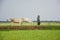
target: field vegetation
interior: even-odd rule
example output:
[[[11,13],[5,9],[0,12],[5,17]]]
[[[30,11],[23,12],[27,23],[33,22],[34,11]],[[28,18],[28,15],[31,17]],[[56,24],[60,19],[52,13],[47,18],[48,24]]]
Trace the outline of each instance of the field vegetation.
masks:
[[[60,30],[3,30],[5,31],[0,31],[0,40],[60,40]]]
[[[24,24],[16,23],[12,23],[8,22],[10,23],[6,22],[8,23],[0,23],[0,26],[37,26],[37,22],[33,22],[32,24],[30,23],[22,23]],[[40,26],[60,26],[60,22],[41,22]]]
[[[1,30],[0,31],[0,40],[60,40],[60,23],[56,22],[58,23],[54,22],[41,22],[41,26],[40,24],[39,27],[43,27],[44,25],[45,28],[41,30],[36,30],[38,29],[32,30],[3,30],[5,29]],[[0,23],[0,27],[4,27],[2,28],[7,27],[15,27],[15,26],[19,27],[17,26],[21,27],[25,27],[34,26],[32,27],[38,26],[36,22],[32,23],[34,24],[27,23],[23,23],[21,26],[21,24],[13,23]],[[46,29],[46,30],[45,31],[45,29]],[[53,30],[52,31],[52,29],[53,29]],[[55,29],[56,29],[56,30],[55,31]],[[58,31],[58,29],[59,29],[59,30]]]

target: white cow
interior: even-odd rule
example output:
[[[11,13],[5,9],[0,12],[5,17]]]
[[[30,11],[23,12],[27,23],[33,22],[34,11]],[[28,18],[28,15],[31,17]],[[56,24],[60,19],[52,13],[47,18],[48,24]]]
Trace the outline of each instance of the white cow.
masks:
[[[21,23],[25,22],[32,23],[32,21],[28,18],[11,18],[11,20],[10,18],[11,22],[23,24]]]

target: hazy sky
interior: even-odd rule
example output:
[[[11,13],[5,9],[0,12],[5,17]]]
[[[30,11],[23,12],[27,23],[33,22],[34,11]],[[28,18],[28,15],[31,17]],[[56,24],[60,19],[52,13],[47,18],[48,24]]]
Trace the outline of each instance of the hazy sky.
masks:
[[[0,0],[0,20],[4,21],[5,20],[9,19],[10,18],[18,18],[25,17],[29,18],[33,20],[36,20],[37,15],[39,14],[41,17],[40,16],[41,21],[50,20],[55,20],[53,21],[57,20],[55,21],[60,21],[60,0]]]

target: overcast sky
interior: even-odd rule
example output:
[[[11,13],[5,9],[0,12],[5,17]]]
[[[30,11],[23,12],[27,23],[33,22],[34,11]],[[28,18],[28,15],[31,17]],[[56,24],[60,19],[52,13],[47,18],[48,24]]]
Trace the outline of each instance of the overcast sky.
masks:
[[[18,18],[25,17],[29,18],[33,20],[36,20],[37,15],[39,14],[40,16],[41,21],[49,20],[47,21],[51,20],[53,21],[57,20],[55,21],[60,21],[60,0],[0,0],[0,20],[4,21],[10,18]]]

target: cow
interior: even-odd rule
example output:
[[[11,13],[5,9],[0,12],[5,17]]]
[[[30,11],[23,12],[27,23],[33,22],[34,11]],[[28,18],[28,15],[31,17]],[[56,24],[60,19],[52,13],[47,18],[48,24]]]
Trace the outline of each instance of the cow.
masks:
[[[14,23],[18,23],[23,24],[25,22],[32,23],[31,19],[27,18],[10,18],[10,21]]]

